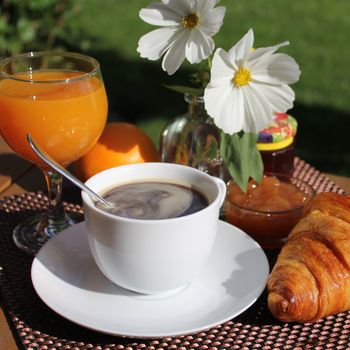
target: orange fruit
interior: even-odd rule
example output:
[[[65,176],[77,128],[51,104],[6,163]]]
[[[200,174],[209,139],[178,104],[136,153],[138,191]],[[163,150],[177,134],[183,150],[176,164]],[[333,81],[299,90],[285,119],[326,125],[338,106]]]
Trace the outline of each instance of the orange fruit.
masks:
[[[140,128],[133,124],[122,122],[112,122],[106,124],[104,130],[96,144],[82,157],[76,162],[75,167],[77,176],[84,182],[89,178],[97,173],[112,167],[133,163],[154,162],[160,161],[160,155],[155,145],[149,136]]]

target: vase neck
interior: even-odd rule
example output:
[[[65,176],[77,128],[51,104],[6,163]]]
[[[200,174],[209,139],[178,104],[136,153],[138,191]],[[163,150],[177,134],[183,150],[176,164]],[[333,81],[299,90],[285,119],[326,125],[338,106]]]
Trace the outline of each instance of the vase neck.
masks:
[[[189,104],[188,108],[188,112],[191,116],[195,117],[196,116],[202,116],[207,114],[204,105],[204,100],[202,96],[195,96],[187,94],[185,96],[185,101]]]

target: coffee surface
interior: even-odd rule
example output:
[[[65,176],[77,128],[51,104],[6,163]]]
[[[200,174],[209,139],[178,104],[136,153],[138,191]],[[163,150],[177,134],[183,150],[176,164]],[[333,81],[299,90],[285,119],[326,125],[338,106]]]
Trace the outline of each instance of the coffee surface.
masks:
[[[98,207],[112,214],[124,217],[138,219],[165,219],[178,217],[188,215],[196,212],[204,208],[208,205],[208,201],[203,194],[191,188],[176,184],[159,182],[138,182],[115,187],[102,196],[112,205],[112,209],[103,207],[97,203]]]

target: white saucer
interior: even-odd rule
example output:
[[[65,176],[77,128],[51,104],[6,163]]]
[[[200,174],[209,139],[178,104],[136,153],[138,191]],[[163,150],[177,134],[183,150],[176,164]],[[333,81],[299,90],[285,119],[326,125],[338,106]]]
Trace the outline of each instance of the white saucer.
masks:
[[[230,224],[220,221],[218,234],[213,254],[205,270],[190,284],[180,292],[169,297],[157,298],[144,297],[117,286],[104,277],[94,262],[89,250],[84,223],[78,224],[62,232],[47,242],[41,249],[32,263],[32,281],[35,289],[41,299],[58,314],[78,324],[94,330],[110,334],[141,338],[157,338],[195,333],[212,327],[231,319],[244,311],[256,301],[264,289],[269,271],[268,261],[263,251],[257,243],[247,235]]]

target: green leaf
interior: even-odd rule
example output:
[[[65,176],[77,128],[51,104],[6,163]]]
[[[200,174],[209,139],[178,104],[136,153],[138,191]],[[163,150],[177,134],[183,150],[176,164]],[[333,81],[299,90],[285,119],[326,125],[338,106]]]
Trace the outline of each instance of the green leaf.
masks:
[[[165,87],[177,92],[181,93],[186,94],[186,93],[194,96],[202,96],[203,94],[203,89],[184,86],[178,85],[164,85]]]
[[[221,131],[221,137],[220,152],[223,159],[234,182],[245,192],[250,178],[252,178],[259,183],[261,182],[263,173],[263,165],[261,156],[256,144],[258,137],[258,135],[251,133],[246,133],[242,132],[231,135],[225,133]]]

